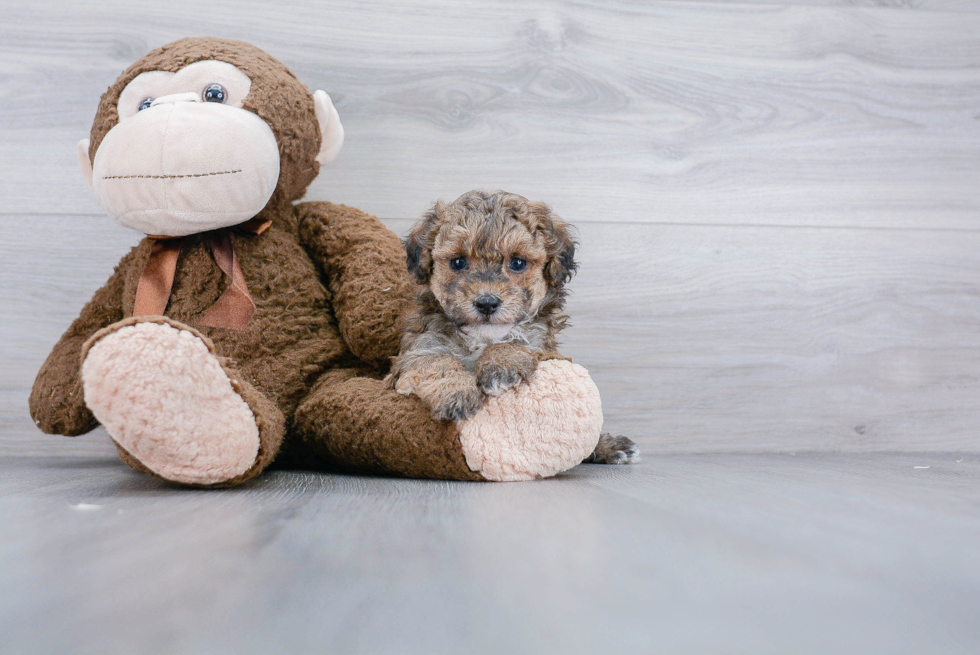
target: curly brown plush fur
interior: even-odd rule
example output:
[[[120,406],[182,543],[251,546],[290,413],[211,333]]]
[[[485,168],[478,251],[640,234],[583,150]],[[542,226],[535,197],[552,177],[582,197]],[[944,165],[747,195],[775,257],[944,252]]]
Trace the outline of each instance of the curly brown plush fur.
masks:
[[[213,59],[237,65],[253,82],[243,107],[263,118],[273,130],[280,147],[281,171],[278,186],[261,216],[273,222],[264,234],[235,233],[231,238],[256,309],[244,332],[199,326],[195,321],[225,290],[229,281],[216,264],[204,234],[185,238],[165,315],[168,323],[204,340],[255,417],[260,430],[261,454],[245,475],[219,482],[216,486],[235,484],[259,474],[269,462],[308,467],[330,464],[378,472],[461,479],[484,479],[465,466],[455,425],[433,422],[421,401],[384,389],[380,379],[398,349],[400,317],[411,307],[413,292],[399,239],[374,217],[349,207],[319,201],[293,205],[316,174],[320,137],[312,95],[283,65],[248,43],[215,39],[185,39],[153,51],[127,69],[103,96],[91,131],[91,156],[118,119],[115,107],[122,88],[139,73],[151,70],[175,71],[192,62]],[[80,369],[84,345],[133,322],[160,321],[161,317],[131,318],[137,285],[153,244],[146,238],[121,260],[114,272],[63,335],[40,370],[30,398],[31,415],[43,432],[76,435],[92,430],[98,423],[84,401]],[[136,457],[121,448],[124,461],[141,470],[147,470]]]

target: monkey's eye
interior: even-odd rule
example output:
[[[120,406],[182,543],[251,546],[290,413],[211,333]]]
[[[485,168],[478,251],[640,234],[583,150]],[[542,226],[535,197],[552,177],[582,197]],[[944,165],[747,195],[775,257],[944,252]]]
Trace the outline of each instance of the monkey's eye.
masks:
[[[527,263],[524,259],[517,257],[512,257],[510,261],[509,267],[512,271],[517,272],[521,272],[526,269]]]
[[[227,98],[227,90],[220,84],[216,83],[212,83],[203,90],[202,97],[205,102],[209,102],[224,103]]]
[[[150,107],[154,99],[155,98],[147,97],[140,102],[138,106],[138,111],[141,111]]]
[[[449,261],[450,268],[454,271],[461,271],[465,268],[467,263],[465,257],[457,257]]]

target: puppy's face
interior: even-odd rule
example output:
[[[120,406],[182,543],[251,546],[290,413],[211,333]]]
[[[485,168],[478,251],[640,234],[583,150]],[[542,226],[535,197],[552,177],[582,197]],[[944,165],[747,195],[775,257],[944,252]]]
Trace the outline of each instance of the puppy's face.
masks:
[[[563,221],[542,204],[530,202],[516,194],[470,192],[448,206],[437,204],[413,230],[406,242],[409,255],[409,267],[421,282],[427,283],[448,317],[460,326],[496,325],[507,326],[534,317],[549,293],[561,288],[574,268],[574,244]]]
[[[469,216],[437,234],[432,253],[432,273],[430,288],[449,318],[460,325],[489,324],[510,325],[535,314],[547,291],[543,270],[546,253],[542,245],[523,224],[512,218],[496,220],[492,217]]]

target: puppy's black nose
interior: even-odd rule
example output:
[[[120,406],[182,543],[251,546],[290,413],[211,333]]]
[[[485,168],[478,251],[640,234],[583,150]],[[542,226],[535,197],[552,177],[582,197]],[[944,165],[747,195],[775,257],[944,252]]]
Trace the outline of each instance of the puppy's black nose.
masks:
[[[493,295],[481,295],[474,301],[474,305],[480,313],[486,316],[493,314],[500,305],[501,301],[499,298]]]

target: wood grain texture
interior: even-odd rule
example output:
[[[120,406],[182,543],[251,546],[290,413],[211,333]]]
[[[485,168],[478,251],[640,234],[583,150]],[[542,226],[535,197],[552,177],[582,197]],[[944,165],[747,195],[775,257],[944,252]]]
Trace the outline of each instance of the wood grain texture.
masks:
[[[74,143],[87,134],[98,97],[124,67],[153,47],[189,34],[212,34],[252,41],[287,63],[309,87],[330,91],[347,128],[348,142],[340,157],[311,188],[310,196],[348,203],[385,217],[415,216],[436,197],[451,198],[474,187],[503,188],[555,203],[559,210],[595,221],[974,228],[980,203],[974,189],[979,188],[980,14],[962,11],[907,10],[901,7],[963,8],[956,2],[807,3],[561,2],[557,0],[369,3],[353,2],[167,2],[40,3],[4,1],[0,33],[0,163],[0,193],[6,213],[100,214],[76,172]]]
[[[980,232],[613,224],[579,223],[581,271],[572,282],[569,309],[573,325],[564,334],[565,352],[589,369],[601,391],[607,430],[630,435],[648,452],[943,451],[980,452],[980,305],[977,301],[980,284]],[[33,378],[56,339],[138,236],[103,219],[36,215],[0,223],[0,241],[6,247],[0,275],[11,283],[0,289],[0,355],[8,369],[0,387],[0,429],[9,428],[7,448],[32,450],[39,435],[30,424],[25,405]],[[403,235],[412,221],[394,219],[386,224]]]
[[[0,625],[4,652],[19,653],[606,653],[610,652],[707,653],[975,653],[980,642],[980,560],[975,545],[980,537],[980,460],[974,455],[715,455],[654,457],[634,467],[581,466],[553,480],[511,484],[439,483],[291,472],[271,473],[239,489],[213,492],[179,489],[129,470],[106,450],[83,455],[0,459]]]

